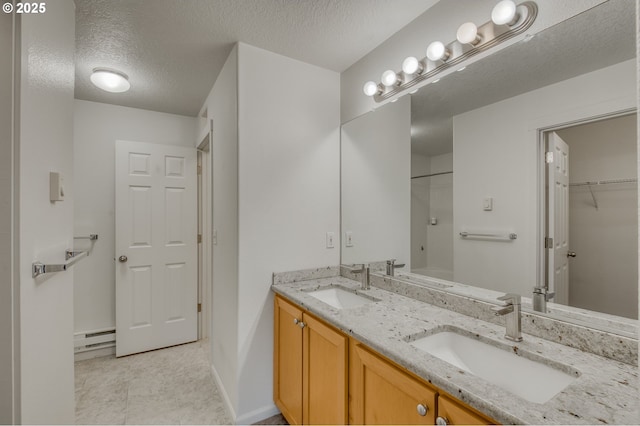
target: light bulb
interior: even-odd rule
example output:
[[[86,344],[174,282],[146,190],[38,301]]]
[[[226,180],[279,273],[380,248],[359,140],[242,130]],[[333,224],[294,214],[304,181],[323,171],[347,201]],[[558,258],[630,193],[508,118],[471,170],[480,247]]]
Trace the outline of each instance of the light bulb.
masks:
[[[423,69],[422,65],[418,59],[414,57],[407,57],[402,64],[402,69],[405,74],[418,74],[422,73]]]
[[[369,96],[373,96],[379,92],[378,84],[373,81],[368,81],[364,84],[363,89],[363,91],[365,95]]]
[[[491,18],[495,25],[513,25],[518,19],[515,3],[511,0],[502,0],[494,7],[491,14]]]
[[[480,37],[478,35],[478,30],[476,25],[472,22],[468,22],[463,24],[458,28],[457,33],[457,39],[460,43],[464,44],[468,44],[475,45],[480,41]]]
[[[432,61],[446,60],[449,55],[448,51],[442,42],[436,41],[430,44],[427,49],[426,54],[428,59]]]
[[[395,71],[390,70],[386,70],[382,75],[381,80],[382,84],[388,87],[395,85],[399,80],[397,75]]]
[[[94,85],[103,90],[114,93],[119,93],[128,91],[131,87],[126,74],[118,71],[105,68],[95,68],[90,76],[90,80]]]

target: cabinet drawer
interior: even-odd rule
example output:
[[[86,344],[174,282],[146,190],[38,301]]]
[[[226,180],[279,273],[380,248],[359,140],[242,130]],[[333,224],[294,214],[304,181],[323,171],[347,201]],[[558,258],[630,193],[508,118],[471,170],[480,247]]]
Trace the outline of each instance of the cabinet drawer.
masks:
[[[437,394],[434,388],[418,380],[394,365],[385,359],[370,351],[362,344],[352,341],[350,349],[350,422],[357,424],[435,424],[435,407]]]

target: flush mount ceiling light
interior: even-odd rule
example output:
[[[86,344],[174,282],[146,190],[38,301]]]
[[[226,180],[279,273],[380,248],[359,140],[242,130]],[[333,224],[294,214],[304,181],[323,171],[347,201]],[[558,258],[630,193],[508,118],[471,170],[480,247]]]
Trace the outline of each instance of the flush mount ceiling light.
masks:
[[[127,92],[131,87],[127,75],[119,71],[107,68],[94,68],[90,78],[91,82],[97,87],[108,92],[117,93]]]
[[[366,82],[363,88],[365,95],[372,97],[376,103],[391,99],[404,92],[413,93],[430,81],[434,83],[440,79],[437,75],[450,68],[461,71],[466,68],[464,61],[473,56],[486,51],[518,35],[522,34],[530,28],[538,15],[538,6],[533,0],[527,0],[517,6],[512,0],[502,0],[496,4],[491,13],[491,20],[479,26],[472,22],[463,23],[458,29],[456,35],[456,40],[446,44],[440,41],[435,41],[429,44],[426,50],[426,58],[421,59],[411,56],[407,57],[402,63],[402,71],[386,70],[381,77],[381,84],[371,81]]]

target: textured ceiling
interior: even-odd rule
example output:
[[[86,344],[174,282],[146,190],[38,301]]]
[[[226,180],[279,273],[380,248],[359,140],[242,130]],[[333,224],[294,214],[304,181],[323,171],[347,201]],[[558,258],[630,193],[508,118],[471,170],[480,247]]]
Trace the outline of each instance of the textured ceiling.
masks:
[[[76,73],[75,96],[80,99],[192,116],[196,116],[234,44],[239,41],[312,64],[339,72],[343,71],[433,5],[437,0],[128,0],[76,0]],[[110,94],[93,87],[88,78],[94,67],[115,68],[128,74],[132,87],[128,93]]]
[[[412,152],[430,156],[451,152],[453,148],[453,116],[558,82],[621,62],[635,57],[636,16],[634,2],[626,0],[611,0],[537,34],[529,42],[520,42],[470,66],[462,72],[450,74],[437,83],[428,85],[412,96]]]

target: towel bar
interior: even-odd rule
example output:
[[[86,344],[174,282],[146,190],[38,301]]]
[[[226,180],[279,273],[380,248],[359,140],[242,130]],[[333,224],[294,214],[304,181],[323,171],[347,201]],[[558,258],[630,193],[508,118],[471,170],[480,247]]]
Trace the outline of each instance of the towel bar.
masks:
[[[82,251],[66,250],[65,255],[66,262],[59,264],[44,264],[37,261],[32,264],[32,277],[35,278],[42,274],[65,271],[81,259],[87,256],[88,252],[86,251]]]

